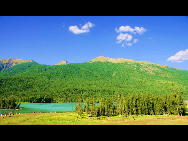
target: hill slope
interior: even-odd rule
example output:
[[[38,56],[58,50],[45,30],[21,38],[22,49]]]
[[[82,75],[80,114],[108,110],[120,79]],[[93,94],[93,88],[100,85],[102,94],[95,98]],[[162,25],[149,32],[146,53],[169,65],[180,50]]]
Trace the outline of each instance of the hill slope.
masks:
[[[148,93],[152,95],[163,95],[175,93],[180,94],[186,99],[188,99],[188,71],[174,69],[167,66],[158,65],[153,63],[145,62],[144,61],[140,62],[132,60],[132,61],[125,59],[113,59],[112,58],[110,62],[106,56],[106,58],[102,57],[105,61],[101,62],[99,57],[94,59],[89,62],[83,63],[70,63],[66,65],[42,65],[35,62],[31,62],[19,64],[12,67],[4,70],[0,72],[0,87],[3,89],[0,89],[0,96],[5,97],[14,96],[18,98],[22,101],[30,101],[31,98],[36,97],[40,95],[52,96],[57,102],[73,102],[77,101],[77,93],[79,93],[84,100],[88,97],[95,97],[99,99],[101,97],[110,97],[116,99],[118,94],[127,94],[138,93],[142,94],[144,93]]]
[[[10,59],[6,59],[0,60],[0,71],[4,69],[7,69],[15,65],[22,63],[33,62],[32,60],[28,60],[16,59],[12,58]]]
[[[59,65],[70,64],[66,61],[63,60],[57,64],[54,65]]]

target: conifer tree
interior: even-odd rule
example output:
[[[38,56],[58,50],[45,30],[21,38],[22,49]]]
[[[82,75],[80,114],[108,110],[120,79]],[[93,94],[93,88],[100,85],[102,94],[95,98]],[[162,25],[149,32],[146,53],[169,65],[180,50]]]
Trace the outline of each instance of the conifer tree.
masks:
[[[132,103],[133,96],[131,95],[130,94],[128,99],[129,105],[129,115],[132,115],[133,114],[132,110],[133,112],[133,101]]]
[[[136,115],[137,115],[137,100],[136,95],[133,95],[133,114]]]
[[[83,110],[80,97],[78,92],[78,103],[75,108],[75,110],[78,114],[80,117],[83,113]]]
[[[108,116],[109,112],[109,104],[107,98],[105,101],[105,116]]]
[[[96,107],[95,109],[95,102],[93,97],[92,101],[91,112],[92,117],[93,116],[97,115],[95,114],[96,112],[95,111]]]
[[[105,111],[103,99],[101,98],[99,102],[99,105],[100,115],[104,115]]]
[[[87,98],[84,108],[86,109],[84,110],[86,113],[88,115],[90,111],[89,107],[90,105],[90,98]]]
[[[121,113],[124,114],[125,114],[125,99],[123,94],[122,93],[121,100]]]
[[[120,95],[118,93],[118,98],[116,106],[117,106],[117,114],[120,115],[121,115],[121,106]]]
[[[143,100],[142,102],[143,98],[142,100],[143,97],[139,95],[138,96],[138,100],[137,104],[138,108],[138,114],[141,115],[142,113],[142,108]]]

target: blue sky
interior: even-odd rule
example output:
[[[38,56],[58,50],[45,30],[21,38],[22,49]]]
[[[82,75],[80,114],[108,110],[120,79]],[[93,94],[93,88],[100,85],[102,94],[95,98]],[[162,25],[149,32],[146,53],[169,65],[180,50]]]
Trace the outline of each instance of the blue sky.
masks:
[[[156,16],[132,16],[65,16],[43,16],[45,17],[37,16],[0,16],[0,60],[12,58],[17,58],[27,60],[33,60],[41,64],[53,65],[58,63],[64,59],[70,63],[80,63],[87,62],[96,57],[103,56],[113,58],[119,58],[132,59],[138,61],[146,61],[158,64],[166,65],[171,67],[188,70],[188,17],[180,16],[170,16],[168,17],[164,16],[160,17]]]

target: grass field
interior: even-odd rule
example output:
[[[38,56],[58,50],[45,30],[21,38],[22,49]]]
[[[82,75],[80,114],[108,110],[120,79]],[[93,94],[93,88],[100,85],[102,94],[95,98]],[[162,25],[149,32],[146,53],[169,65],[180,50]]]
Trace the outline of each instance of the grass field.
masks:
[[[121,116],[107,117],[90,117],[84,116],[82,117],[78,117],[76,113],[70,113],[66,112],[68,113],[30,113],[13,115],[12,117],[5,117],[0,119],[0,125],[188,125],[188,116],[182,116],[169,115],[171,116],[163,115],[152,115],[154,116],[148,115],[138,116],[134,116],[134,119],[132,116],[126,117]]]
[[[120,115],[116,116],[109,117],[105,116],[97,117],[89,117],[85,114],[81,117],[78,116],[77,113],[73,112],[67,112],[63,113],[25,113],[13,115],[11,115],[11,117],[7,117],[9,116],[2,118],[0,115],[0,125],[188,125],[188,113],[187,111],[185,116],[169,115],[145,115],[133,116],[125,117]],[[188,105],[188,100],[184,102]],[[188,106],[185,107],[188,109]]]

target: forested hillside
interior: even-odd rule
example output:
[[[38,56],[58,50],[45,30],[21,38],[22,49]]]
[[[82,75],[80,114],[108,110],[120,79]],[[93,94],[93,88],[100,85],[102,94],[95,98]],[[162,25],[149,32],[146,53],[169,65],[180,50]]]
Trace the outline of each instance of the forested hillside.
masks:
[[[7,69],[3,69],[0,73],[0,96],[4,98],[9,97],[14,97],[21,102],[36,102],[41,99],[53,102],[77,102],[78,97],[77,94],[79,94],[82,100],[86,99],[88,97],[93,97],[97,100],[107,97],[114,98],[114,100],[117,100],[117,94],[123,95],[132,94],[140,94],[161,95],[163,96],[171,94],[181,94],[184,99],[188,99],[188,71],[184,70],[179,70],[165,66],[147,62],[143,61],[142,62],[134,61],[129,59],[117,63],[108,61],[109,60],[104,61],[96,60],[84,63],[71,63],[63,65],[45,65],[39,64],[35,62],[30,62],[18,64]]]
[[[34,62],[32,60],[28,60],[16,59],[12,58],[10,59],[6,59],[0,60],[0,71],[6,69],[7,69],[13,66],[21,63],[32,62]]]

